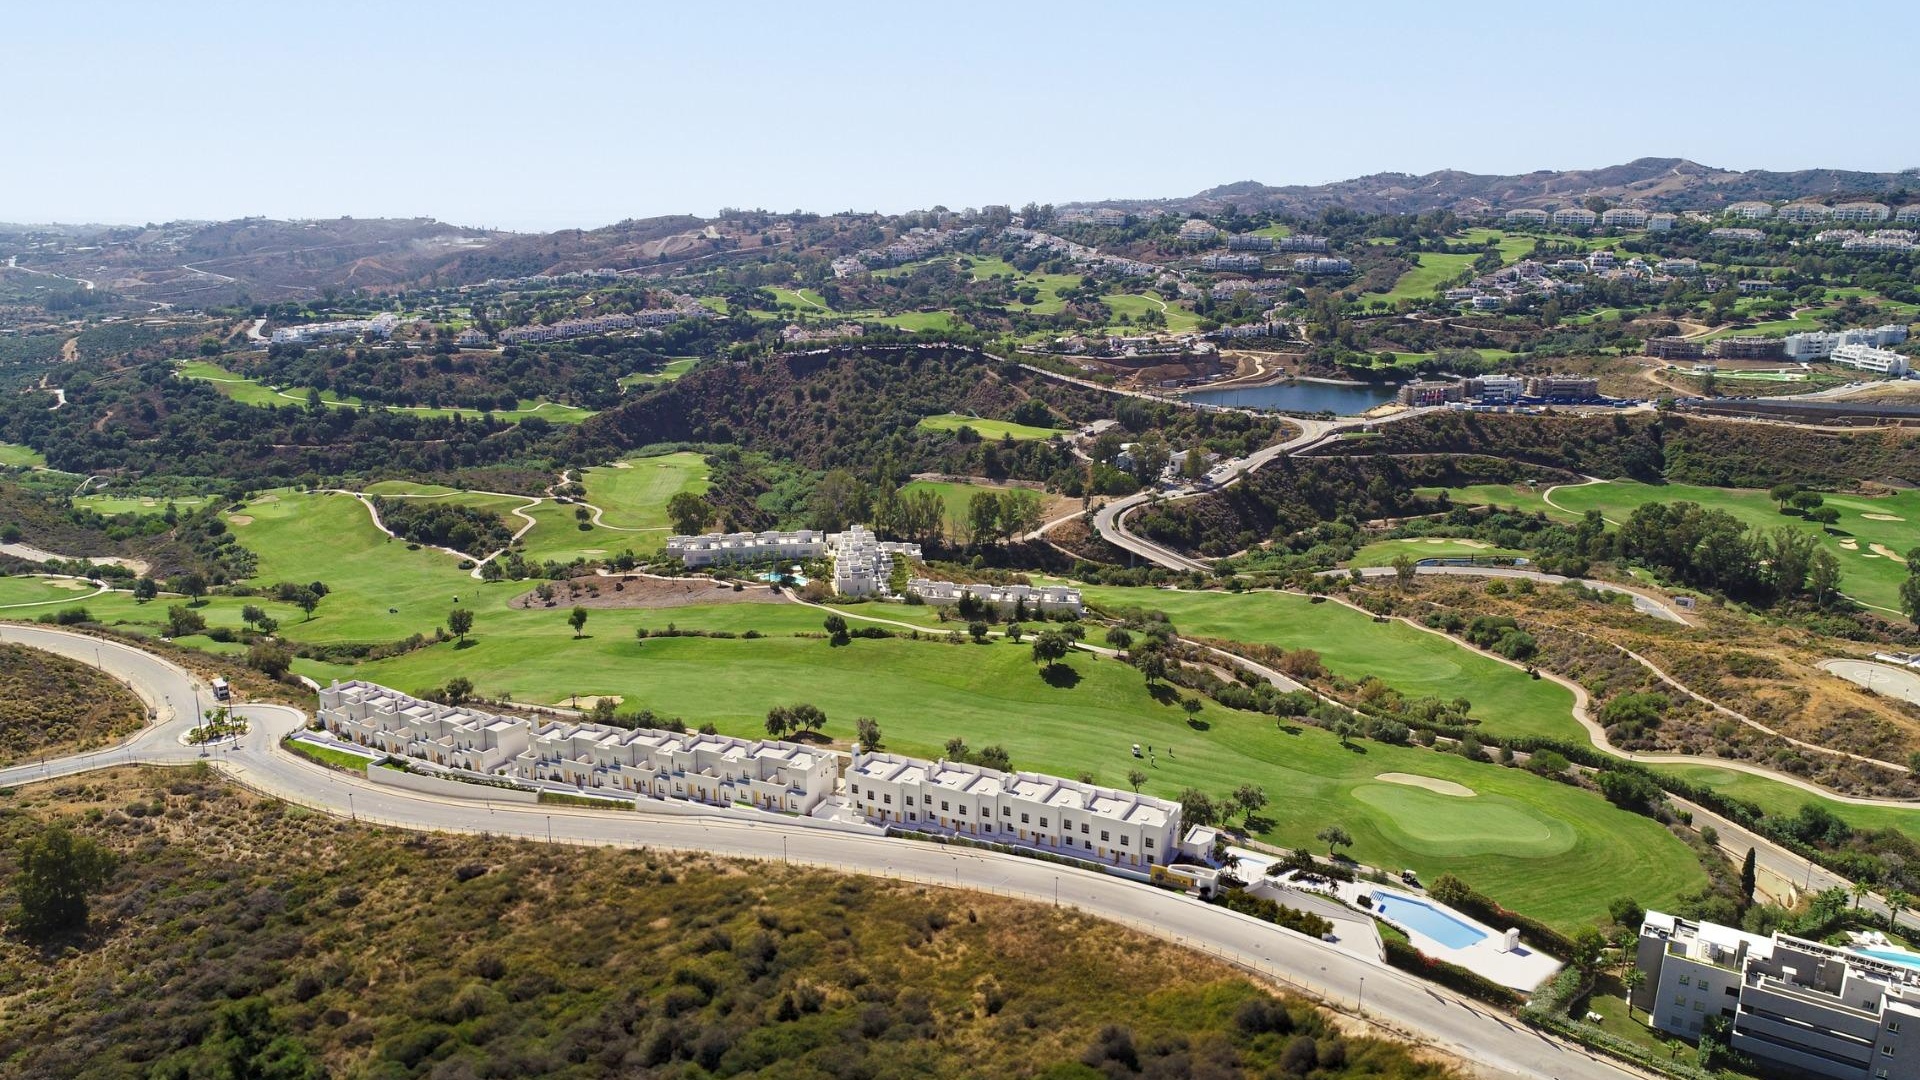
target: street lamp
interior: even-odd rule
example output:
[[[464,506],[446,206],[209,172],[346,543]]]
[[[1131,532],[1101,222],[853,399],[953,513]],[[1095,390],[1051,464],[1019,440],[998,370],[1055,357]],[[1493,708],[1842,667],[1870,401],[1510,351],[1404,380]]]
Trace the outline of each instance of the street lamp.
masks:
[[[1357,999],[1356,1011],[1364,1015],[1364,976],[1360,976],[1359,981],[1359,989]]]
[[[354,808],[353,801],[353,793],[348,791],[347,796],[349,802],[350,812],[350,819],[357,822],[357,813]]]
[[[788,837],[783,834],[781,838],[782,839],[783,859],[783,864],[790,864],[790,860],[788,856]]]
[[[547,839],[550,844],[552,841],[551,818],[550,815],[546,816],[547,834]]]

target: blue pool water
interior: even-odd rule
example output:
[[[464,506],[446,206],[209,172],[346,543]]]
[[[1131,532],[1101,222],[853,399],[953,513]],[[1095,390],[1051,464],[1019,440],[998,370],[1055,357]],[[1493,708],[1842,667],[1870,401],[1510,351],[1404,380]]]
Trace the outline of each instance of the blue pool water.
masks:
[[[1373,896],[1376,908],[1383,916],[1405,927],[1419,932],[1447,947],[1457,949],[1465,948],[1487,938],[1484,932],[1424,902],[1409,898],[1375,892]]]
[[[1850,951],[1869,957],[1906,966],[1920,968],[1920,954],[1894,949],[1854,948]]]
[[[780,582],[783,575],[776,572],[764,572],[758,575],[759,580],[774,583]],[[810,583],[806,576],[799,574],[789,574],[796,586],[803,587]]]

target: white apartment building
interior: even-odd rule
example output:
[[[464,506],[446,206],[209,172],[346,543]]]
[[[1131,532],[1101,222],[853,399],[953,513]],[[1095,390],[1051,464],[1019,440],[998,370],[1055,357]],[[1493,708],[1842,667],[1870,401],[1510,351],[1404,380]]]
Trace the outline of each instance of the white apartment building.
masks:
[[[1908,338],[1908,327],[1903,324],[1888,324],[1874,328],[1865,328],[1836,331],[1819,331],[1790,334],[1783,340],[1783,350],[1788,358],[1798,361],[1824,360],[1830,358],[1840,346],[1860,344],[1877,348],[1903,343]]]
[[[1908,358],[1893,351],[1857,343],[1840,345],[1833,349],[1830,358],[1832,362],[1843,366],[1884,375],[1899,377],[1907,375],[1910,369]]]
[[[830,555],[834,561],[833,586],[840,595],[861,596],[885,593],[895,555],[917,560],[922,556],[918,544],[881,541],[867,528],[856,524],[843,533],[825,533],[809,530],[721,533],[668,537],[665,554],[680,559],[690,568],[726,563],[750,563],[766,561],[802,561]]]
[[[1893,213],[1893,220],[1898,223],[1920,223],[1920,203],[1902,205]]]
[[[1231,234],[1227,240],[1228,249],[1232,251],[1272,251],[1275,245],[1274,237],[1248,233]]]
[[[337,682],[321,690],[318,717],[326,729],[347,740],[397,756],[471,772],[573,784],[576,788],[730,805],[743,802],[769,810],[806,813],[835,791],[838,772],[835,756],[797,744],[645,729],[629,730],[601,725],[536,721],[425,701],[365,681]]]
[[[1777,217],[1781,220],[1802,224],[1810,223],[1827,219],[1832,213],[1831,208],[1821,203],[1806,201],[1790,203],[1778,210]]]
[[[1352,264],[1349,259],[1342,257],[1314,256],[1305,256],[1294,259],[1293,266],[1294,271],[1310,274],[1342,274],[1352,271]]]
[[[340,320],[280,328],[271,332],[270,343],[287,344],[329,337],[358,337],[369,332],[382,339],[389,338],[398,324],[398,317],[390,312],[383,312],[369,319]]]
[[[1655,213],[1649,215],[1645,226],[1651,231],[1671,231],[1676,221],[1676,215],[1669,213]]]
[[[1591,228],[1599,217],[1592,211],[1577,207],[1570,207],[1555,211],[1552,216],[1553,226],[1560,228]]]
[[[1141,869],[1170,862],[1175,856],[1180,835],[1180,804],[1131,792],[1026,772],[1006,773],[978,766],[916,759],[885,753],[865,752],[857,745],[847,774],[848,802],[871,821],[904,828],[946,832],[1067,855],[1083,860]]]
[[[1509,223],[1543,226],[1549,223],[1550,216],[1546,211],[1532,208],[1515,208],[1506,212],[1503,219]]]
[[[1744,201],[1733,203],[1725,209],[1725,216],[1750,220],[1762,220],[1773,216],[1774,208],[1770,203],[1762,201]]]
[[[1218,237],[1219,231],[1215,226],[1201,219],[1189,219],[1180,226],[1176,237],[1181,241],[1202,242],[1209,242]]]
[[[1886,204],[1875,202],[1850,202],[1839,204],[1832,208],[1833,220],[1847,222],[1882,222],[1888,220],[1892,212]]]
[[[1670,258],[1661,260],[1658,264],[1658,270],[1662,273],[1673,275],[1695,275],[1701,272],[1698,261],[1690,258]]]
[[[1259,272],[1263,265],[1261,256],[1254,254],[1214,254],[1203,255],[1200,261],[1200,267],[1204,270],[1246,272]]]
[[[1090,222],[1096,226],[1119,227],[1126,225],[1128,221],[1128,216],[1123,210],[1104,208],[1091,211],[1089,215]]]
[[[1277,249],[1284,252],[1324,252],[1329,250],[1329,242],[1327,237],[1309,234],[1294,234],[1278,239]]]
[[[1767,938],[1711,923],[1693,922],[1662,913],[1648,911],[1639,935],[1635,964],[1647,977],[1631,994],[1631,1004],[1647,1012],[1655,1028],[1689,1039],[1699,1039],[1709,1018],[1723,1017],[1731,1023],[1731,1048],[1802,1075],[1845,1080],[1920,1080],[1920,968],[1779,933]]]
[[[1604,211],[1600,217],[1600,223],[1607,228],[1642,228],[1647,225],[1649,217],[1646,211],[1635,208],[1619,207]]]
[[[963,595],[971,594],[978,601],[990,605],[1003,614],[1016,611],[1024,605],[1027,610],[1053,615],[1082,615],[1085,609],[1079,590],[1064,586],[1051,586],[964,584],[914,578],[907,583],[907,595],[918,597],[927,604],[941,607],[957,604]]]
[[[1474,295],[1469,302],[1474,311],[1495,311],[1500,310],[1505,306],[1506,298],[1496,294],[1482,294]]]
[[[1610,269],[1616,266],[1618,261],[1614,252],[1610,250],[1597,250],[1589,253],[1586,259],[1586,264],[1589,270],[1596,271]]]
[[[1756,229],[1736,227],[1724,227],[1710,230],[1708,238],[1718,240],[1757,241],[1762,241],[1766,239],[1766,235],[1763,231]]]

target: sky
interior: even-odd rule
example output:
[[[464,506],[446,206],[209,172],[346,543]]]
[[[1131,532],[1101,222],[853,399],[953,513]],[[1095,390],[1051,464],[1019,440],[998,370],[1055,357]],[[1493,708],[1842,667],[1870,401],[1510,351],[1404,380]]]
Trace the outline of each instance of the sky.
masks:
[[[9,0],[0,7],[8,101],[0,127],[0,221],[132,222],[243,217],[429,216],[465,225],[528,230],[597,226],[626,218],[746,207],[824,212],[1180,196],[1234,180],[1315,184],[1381,171],[1510,173],[1619,164],[1641,156],[1682,157],[1725,168],[1900,170],[1920,165],[1910,125],[1920,94],[1909,64],[1873,44],[1911,22],[1894,0],[1821,3],[1816,22],[1848,33],[1809,41],[1806,5],[1767,2],[1363,3],[1217,0],[1211,4],[893,1],[888,3],[407,2],[98,2],[82,6]]]

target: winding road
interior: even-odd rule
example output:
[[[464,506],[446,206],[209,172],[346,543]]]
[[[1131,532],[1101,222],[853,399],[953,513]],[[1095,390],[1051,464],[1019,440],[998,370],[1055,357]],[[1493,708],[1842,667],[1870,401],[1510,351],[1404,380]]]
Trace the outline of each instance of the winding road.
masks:
[[[253,727],[249,734],[208,750],[183,744],[197,694],[203,707],[211,698],[197,678],[169,661],[123,643],[42,627],[5,624],[0,638],[97,664],[135,689],[151,709],[155,723],[115,747],[0,770],[0,786],[15,786],[125,764],[185,765],[204,760],[250,789],[320,811],[421,831],[473,833],[594,846],[641,846],[790,862],[1064,905],[1221,958],[1261,978],[1317,997],[1390,1033],[1438,1047],[1480,1065],[1485,1076],[1572,1080],[1624,1080],[1635,1073],[1528,1028],[1510,1017],[1416,978],[1243,915],[1123,878],[997,853],[835,831],[793,819],[744,811],[607,813],[559,806],[511,804],[433,796],[380,785],[312,763],[281,748],[281,738],[306,723],[305,713],[283,705],[239,705],[233,710]]]

